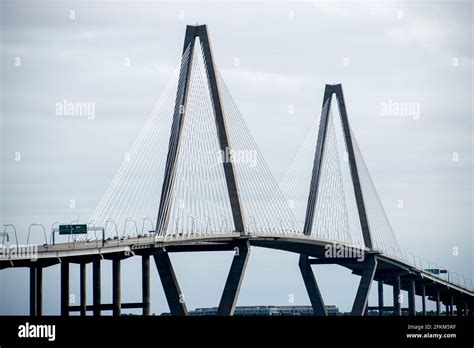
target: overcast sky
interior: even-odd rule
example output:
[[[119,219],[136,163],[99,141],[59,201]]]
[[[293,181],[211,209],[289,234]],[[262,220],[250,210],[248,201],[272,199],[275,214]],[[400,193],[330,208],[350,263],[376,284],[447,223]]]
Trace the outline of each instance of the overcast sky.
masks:
[[[186,24],[207,24],[217,65],[277,180],[282,180],[315,118],[319,116],[325,83],[342,83],[351,124],[402,249],[473,278],[472,101],[472,1],[318,2],[297,3],[275,2],[183,2],[174,4],[165,2],[35,1],[1,1],[1,222],[17,225],[20,242],[25,242],[29,223],[36,222],[49,226],[55,221],[67,221],[90,216],[141,129],[174,69],[179,63]],[[295,304],[309,304],[297,263],[297,256],[285,252],[253,249],[237,305],[264,304],[288,304],[289,295],[294,295]],[[189,308],[214,306],[218,303],[232,255],[227,253],[171,255]],[[346,270],[329,265],[316,270],[326,304],[336,304],[343,310],[350,310],[359,279]],[[5,270],[0,273],[0,314],[28,313],[28,270]],[[123,302],[137,302],[141,293],[137,260],[127,260],[123,268]],[[45,313],[59,313],[59,267],[52,267],[45,272]],[[55,104],[64,100],[95,103],[95,117],[58,117]],[[168,309],[154,268],[152,274],[153,312],[160,313]],[[384,105],[415,105],[418,111],[403,115],[384,114]],[[103,302],[111,301],[109,264],[104,262]],[[72,293],[78,292],[78,271],[73,267]],[[75,200],[75,209],[70,208],[70,200]]]

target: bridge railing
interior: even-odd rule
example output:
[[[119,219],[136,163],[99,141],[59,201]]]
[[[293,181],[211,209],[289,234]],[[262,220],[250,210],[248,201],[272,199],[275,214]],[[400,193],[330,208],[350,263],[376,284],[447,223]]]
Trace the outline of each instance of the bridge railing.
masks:
[[[35,223],[33,223],[29,225],[27,240],[26,244],[28,245],[31,243],[29,243],[31,232],[33,227],[40,227],[43,232],[44,237],[45,241],[44,245],[47,246],[48,244],[48,240],[46,234],[46,230],[43,224]]]
[[[3,229],[2,236],[3,234],[2,243],[2,247],[5,246],[5,238],[7,238],[7,242],[9,243],[10,237],[10,235],[8,231],[9,228],[13,231],[17,248],[19,247],[18,237],[17,234],[15,226],[12,224],[5,224],[4,226],[3,224]]]

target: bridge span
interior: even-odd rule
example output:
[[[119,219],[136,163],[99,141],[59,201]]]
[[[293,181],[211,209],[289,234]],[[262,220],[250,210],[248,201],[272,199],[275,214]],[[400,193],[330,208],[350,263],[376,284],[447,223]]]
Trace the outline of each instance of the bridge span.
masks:
[[[89,310],[98,317],[104,310],[112,310],[115,316],[120,316],[122,309],[141,308],[144,315],[150,315],[150,258],[153,258],[172,315],[187,315],[188,311],[169,254],[176,252],[233,251],[234,255],[218,307],[218,315],[233,315],[249,256],[251,247],[268,248],[299,254],[299,268],[315,315],[328,315],[312,266],[326,264],[337,264],[351,270],[360,280],[351,311],[352,315],[365,315],[369,309],[377,309],[380,314],[402,315],[402,290],[408,291],[408,313],[416,316],[416,295],[421,297],[422,313],[426,315],[426,300],[436,301],[436,314],[441,315],[443,304],[448,315],[474,315],[473,289],[437,275],[433,269],[426,269],[405,259],[389,222],[349,124],[347,109],[341,85],[326,85],[315,146],[310,155],[311,169],[306,175],[290,174],[290,197],[299,187],[306,190],[303,195],[304,209],[303,223],[299,223],[292,210],[294,200],[283,196],[244,122],[215,64],[206,25],[187,26],[177,85],[168,90],[172,107],[166,110],[166,101],[157,105],[158,115],[153,114],[130,153],[130,160],[125,161],[87,224],[103,230],[103,237],[71,242],[48,243],[45,230],[45,244],[36,246],[33,255],[22,255],[15,233],[16,244],[4,246],[0,250],[9,257],[0,258],[0,269],[25,267],[30,269],[30,315],[39,317],[43,312],[43,269],[60,263],[61,316],[77,312],[84,316]],[[121,260],[140,256],[142,267],[142,302],[121,303]],[[140,236],[138,232],[133,236],[121,236],[116,225],[116,236],[107,239],[104,232],[113,216],[123,223],[124,233],[133,221],[130,217],[139,218],[140,207],[149,203],[154,210],[159,202],[156,222],[148,218],[151,232]],[[161,115],[170,115],[168,152],[161,163],[155,153],[156,130],[166,124]],[[112,261],[112,303],[101,303],[101,263]],[[80,264],[80,306],[69,305],[70,264]],[[86,266],[92,263],[93,285],[92,304],[88,304],[86,296]],[[378,305],[369,307],[368,296],[374,281],[378,282]],[[383,300],[384,285],[393,286],[393,305],[387,306]],[[156,167],[163,173],[161,191],[157,184]]]
[[[415,294],[421,297],[422,313],[426,315],[426,300],[435,301],[437,315],[441,313],[443,304],[448,315],[453,315],[455,305],[457,315],[472,315],[474,292],[452,282],[447,281],[404,260],[399,260],[377,251],[327,240],[318,240],[303,235],[297,236],[285,236],[269,233],[256,236],[242,236],[238,233],[225,233],[205,236],[186,236],[176,237],[156,236],[121,238],[105,240],[82,241],[49,245],[39,245],[35,258],[12,254],[10,258],[0,260],[0,269],[26,267],[30,269],[30,315],[41,315],[43,294],[42,275],[44,268],[60,264],[61,292],[61,315],[67,316],[70,312],[80,311],[84,316],[88,310],[99,316],[103,310],[113,310],[114,315],[120,315],[121,309],[134,308],[142,308],[144,315],[150,315],[150,257],[153,257],[163,286],[171,313],[175,315],[187,315],[187,310],[168,253],[216,251],[233,251],[234,257],[219,307],[219,314],[226,315],[233,313],[251,247],[262,247],[300,254],[299,266],[315,315],[327,315],[324,304],[311,265],[336,264],[350,269],[353,274],[361,277],[359,286],[352,310],[352,315],[362,315],[369,309],[368,298],[372,282],[378,281],[378,305],[370,308],[379,310],[380,315],[391,313],[401,316],[402,304],[399,300],[401,290],[408,290],[408,314],[415,315]],[[142,257],[142,303],[121,303],[121,280],[120,261],[132,257]],[[101,304],[101,291],[100,264],[107,261],[113,262],[113,304]],[[69,306],[69,264],[80,264],[80,306]],[[86,266],[90,262],[93,266],[93,305],[86,304]],[[394,306],[386,306],[383,301],[383,284],[393,286]],[[329,250],[336,248],[342,251],[345,256],[327,257]]]

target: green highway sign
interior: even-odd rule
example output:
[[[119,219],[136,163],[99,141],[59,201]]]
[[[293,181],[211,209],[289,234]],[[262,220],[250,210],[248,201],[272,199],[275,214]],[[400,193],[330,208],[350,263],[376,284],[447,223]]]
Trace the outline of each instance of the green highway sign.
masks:
[[[438,275],[441,274],[446,274],[447,272],[447,270],[443,269],[425,269],[425,271],[430,273]]]
[[[59,228],[59,234],[61,235],[80,234],[87,234],[87,225],[85,224],[75,224],[73,225],[60,225]]]

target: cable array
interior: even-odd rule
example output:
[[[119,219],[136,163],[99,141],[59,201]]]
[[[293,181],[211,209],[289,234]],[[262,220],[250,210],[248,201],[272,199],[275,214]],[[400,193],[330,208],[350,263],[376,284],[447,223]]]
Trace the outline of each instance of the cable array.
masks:
[[[348,162],[345,159],[345,145],[342,135],[342,130],[339,117],[334,117],[334,112],[330,107],[324,146],[316,203],[311,236],[315,238],[343,242],[348,244],[363,245],[361,238],[362,235],[360,227],[353,219],[354,208],[356,209],[354,194],[350,190],[350,170]],[[351,215],[352,219],[348,219]]]
[[[363,246],[364,244],[354,191],[348,158],[347,147],[342,129],[342,124],[339,110],[332,107],[329,111],[325,142],[323,152],[311,237],[321,239],[339,241],[354,245]],[[351,131],[356,163],[360,179],[369,226],[375,248],[395,257],[402,257],[402,253],[368,170],[354,135]],[[313,163],[317,140],[319,119],[312,126],[306,139],[300,149],[281,184],[282,190],[289,201],[294,202],[294,213],[299,222],[305,220]],[[321,112],[325,113],[329,105],[328,99]],[[331,104],[337,105],[334,95]]]
[[[313,123],[304,141],[300,147],[292,163],[286,173],[280,185],[281,189],[289,204],[289,206],[298,222],[298,227],[302,234],[305,219],[312,173],[313,164],[318,134],[319,123],[320,119],[316,119]],[[323,113],[328,104],[327,102],[323,108]]]
[[[169,204],[169,221],[166,231],[166,235],[178,235],[228,233],[235,230],[223,166],[214,112],[203,54],[198,39],[196,39],[188,85],[187,99],[184,107],[182,131],[180,139],[171,197]]]
[[[132,234],[152,230],[156,222],[155,218],[164,177],[165,160],[170,157],[176,158],[170,178],[166,183],[169,193],[163,207],[169,217],[159,229],[166,236],[226,233],[235,231],[227,184],[224,172],[223,161],[232,162],[235,173],[246,233],[279,233],[292,234],[298,232],[297,223],[285,199],[273,177],[221,75],[216,72],[229,143],[229,148],[221,151],[205,59],[200,42],[197,37],[191,57],[189,46],[183,55],[178,82],[170,84],[156,106],[142,131],[100,202],[90,221],[96,226],[103,226],[110,230],[109,234]],[[173,111],[184,92],[186,96],[182,111],[178,114]],[[170,125],[182,116],[180,133]],[[189,62],[189,70],[187,80],[185,70]],[[177,147],[168,147],[176,141]]]
[[[354,151],[360,179],[371,234],[373,243],[373,247],[392,257],[402,258],[403,254],[397,240],[385,210],[379,196],[376,188],[355,137],[351,130],[354,148]]]
[[[288,202],[281,191],[243,118],[221,75],[217,72],[217,79],[220,90],[222,103],[226,117],[226,124],[229,136],[231,152],[226,160],[232,160],[238,181],[240,197],[244,214],[246,231],[252,234],[263,234],[267,233],[286,234],[300,233],[296,219],[292,213]]]
[[[155,230],[157,210],[163,179],[164,164],[166,158],[167,140],[170,135],[172,116],[177,90],[183,84],[182,77],[182,71],[177,67],[141,131],[129,151],[124,156],[124,160],[93,213],[89,221],[90,225],[106,228],[107,235],[127,234],[132,235]],[[189,47],[182,56],[181,67],[185,66],[189,58]]]
[[[218,130],[206,62],[199,38],[183,52],[180,66],[157,103],[146,123],[91,217],[89,224],[105,227],[109,234],[131,235],[154,231],[159,201],[163,184],[169,193],[164,200],[163,211],[168,218],[160,220],[159,231],[166,236],[175,236],[229,233],[235,229],[223,162],[232,162],[246,233],[251,234],[281,234],[298,235],[302,233],[309,193],[319,121],[315,122],[283,181],[281,191],[275,180],[219,71],[215,69],[220,101],[222,106],[229,148],[221,150]],[[329,99],[323,107],[322,113],[329,112],[311,235],[312,238],[342,242],[354,245],[364,245],[359,221],[340,115],[335,116]],[[371,230],[376,248],[398,257],[401,252],[354,137],[354,145]],[[164,182],[164,167],[173,158],[169,179]],[[181,128],[170,126],[178,122]],[[184,99],[184,105],[176,105]]]

